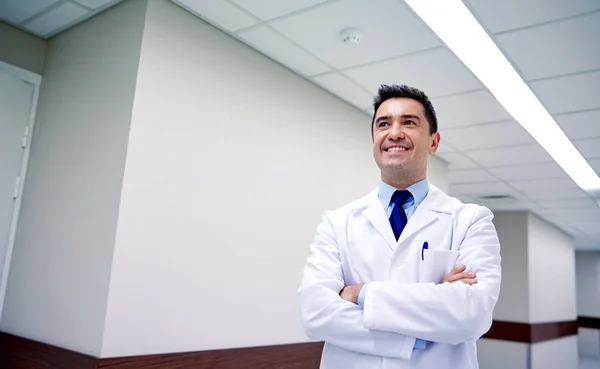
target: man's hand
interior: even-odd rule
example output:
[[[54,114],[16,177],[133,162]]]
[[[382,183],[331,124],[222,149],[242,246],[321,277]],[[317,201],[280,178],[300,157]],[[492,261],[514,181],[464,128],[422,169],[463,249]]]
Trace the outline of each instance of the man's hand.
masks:
[[[454,269],[443,278],[443,283],[448,282],[452,283],[460,281],[467,284],[472,285],[477,283],[476,276],[474,273],[465,273],[466,266],[462,265]]]
[[[345,300],[355,304],[359,303],[358,302],[358,297],[362,288],[364,284],[358,284],[360,285],[355,285],[347,286],[342,289],[340,293],[340,297]]]

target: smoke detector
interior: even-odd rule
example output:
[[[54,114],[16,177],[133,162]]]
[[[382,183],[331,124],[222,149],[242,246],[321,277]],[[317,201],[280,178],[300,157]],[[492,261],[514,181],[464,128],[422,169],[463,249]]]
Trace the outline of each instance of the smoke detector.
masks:
[[[349,44],[358,44],[362,39],[362,33],[358,30],[353,28],[350,28],[342,30],[340,34],[344,43]]]

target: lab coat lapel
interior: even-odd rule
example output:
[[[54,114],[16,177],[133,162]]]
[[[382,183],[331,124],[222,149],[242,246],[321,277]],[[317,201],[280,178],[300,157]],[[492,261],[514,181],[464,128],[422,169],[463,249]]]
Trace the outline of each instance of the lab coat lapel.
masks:
[[[428,195],[416,210],[408,222],[401,235],[398,243],[400,244],[425,227],[437,221],[441,213],[451,213],[450,204],[447,196],[442,191],[431,185]]]
[[[382,237],[386,242],[390,248],[390,249],[394,250],[396,246],[396,240],[388,218],[387,219],[386,213],[377,195],[376,191],[371,197],[368,207],[365,209],[364,214],[376,230]]]

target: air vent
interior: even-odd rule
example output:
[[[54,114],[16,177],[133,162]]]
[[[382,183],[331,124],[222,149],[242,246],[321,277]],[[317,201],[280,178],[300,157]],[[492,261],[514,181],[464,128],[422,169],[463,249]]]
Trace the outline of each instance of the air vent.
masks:
[[[512,196],[508,195],[483,195],[485,196],[480,196],[480,199],[485,200],[514,200],[514,198]]]

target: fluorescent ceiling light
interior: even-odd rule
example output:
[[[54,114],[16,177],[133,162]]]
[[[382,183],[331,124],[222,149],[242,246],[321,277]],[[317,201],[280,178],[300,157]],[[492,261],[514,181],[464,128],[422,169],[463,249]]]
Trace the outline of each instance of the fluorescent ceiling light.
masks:
[[[515,70],[487,33],[470,12],[461,0],[404,0],[490,91],[511,116],[525,128],[531,135],[550,155],[578,186],[587,191],[592,192],[600,191],[600,178],[579,152]]]

